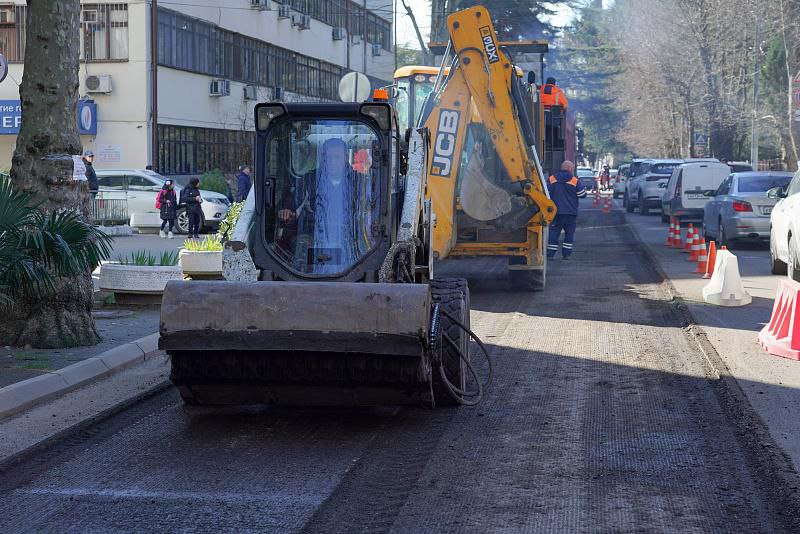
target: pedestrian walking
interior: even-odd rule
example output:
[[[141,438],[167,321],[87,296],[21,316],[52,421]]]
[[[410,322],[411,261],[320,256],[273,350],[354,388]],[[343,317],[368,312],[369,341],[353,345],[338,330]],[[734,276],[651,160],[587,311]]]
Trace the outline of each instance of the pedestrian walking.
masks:
[[[92,151],[86,151],[82,158],[85,165],[85,175],[87,179],[88,186],[93,202],[97,195],[99,188],[99,182],[95,171],[93,167],[94,155]]]
[[[199,235],[202,218],[202,212],[201,205],[203,201],[199,189],[199,179],[195,177],[190,180],[189,185],[182,189],[180,199],[180,206],[185,208],[189,222],[189,238],[199,239]]]
[[[237,201],[243,201],[247,198],[251,185],[251,168],[247,165],[243,165],[239,167],[239,171],[237,175]]]
[[[156,197],[156,208],[160,210],[160,217],[162,221],[159,234],[161,238],[167,238],[172,239],[174,236],[173,231],[177,214],[178,203],[176,194],[174,190],[174,181],[167,179]],[[166,227],[168,230],[168,234],[164,232]]]
[[[579,204],[579,199],[587,196],[586,190],[577,177],[573,176],[574,164],[570,161],[565,161],[561,166],[561,170],[549,177],[549,188],[550,196],[557,208],[557,213],[550,227],[549,240],[547,247],[547,255],[549,259],[554,258],[559,249],[559,242],[562,229],[564,233],[563,243],[561,249],[563,259],[568,259],[572,255]]]

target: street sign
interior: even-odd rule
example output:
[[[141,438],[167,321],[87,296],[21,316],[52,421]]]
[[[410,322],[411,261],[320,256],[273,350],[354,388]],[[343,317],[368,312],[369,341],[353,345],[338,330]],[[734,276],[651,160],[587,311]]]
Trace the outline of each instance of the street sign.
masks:
[[[364,102],[370,97],[371,85],[367,76],[359,72],[350,72],[342,77],[339,84],[339,96],[343,102]]]
[[[709,145],[709,137],[707,134],[703,133],[695,133],[694,136],[694,145],[698,146],[703,145],[701,146],[705,146]]]

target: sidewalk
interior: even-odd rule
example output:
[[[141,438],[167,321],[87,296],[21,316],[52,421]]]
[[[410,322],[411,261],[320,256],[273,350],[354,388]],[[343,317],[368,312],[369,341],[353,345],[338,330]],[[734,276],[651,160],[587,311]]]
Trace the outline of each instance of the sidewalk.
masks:
[[[133,341],[158,331],[160,313],[159,309],[131,309],[102,308],[94,311],[96,328],[102,339],[100,343],[94,346],[63,349],[28,349],[8,347],[0,347],[0,388],[24,380],[64,368],[69,365],[82,361],[119,346]]]
[[[663,246],[667,235],[667,225],[660,222],[659,216],[643,216],[636,214],[625,214],[629,224],[658,262],[661,269],[668,277],[676,292],[675,297],[684,302],[694,321],[707,338],[731,374],[739,384],[753,407],[766,424],[775,440],[791,458],[796,469],[800,468],[800,419],[796,415],[800,409],[800,362],[769,355],[757,343],[756,338],[759,331],[770,318],[778,281],[783,278],[769,273],[769,252],[766,245],[741,245],[730,251],[737,256],[744,285],[753,298],[752,304],[742,307],[720,307],[707,304],[703,301],[701,292],[707,281],[692,272],[696,264],[687,261],[687,254]],[[621,203],[615,203],[618,210]]]

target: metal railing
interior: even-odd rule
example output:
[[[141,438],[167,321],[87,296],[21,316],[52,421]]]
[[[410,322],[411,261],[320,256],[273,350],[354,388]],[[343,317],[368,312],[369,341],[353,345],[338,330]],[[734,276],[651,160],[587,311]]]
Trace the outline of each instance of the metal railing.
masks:
[[[119,224],[127,224],[129,219],[127,199],[101,199],[95,198],[91,205],[93,220],[98,224],[106,225]]]

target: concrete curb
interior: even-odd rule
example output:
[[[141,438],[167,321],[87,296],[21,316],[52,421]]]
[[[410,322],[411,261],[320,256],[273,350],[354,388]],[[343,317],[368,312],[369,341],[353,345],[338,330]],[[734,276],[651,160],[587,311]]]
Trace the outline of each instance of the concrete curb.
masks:
[[[44,401],[48,400],[93,381],[144,361],[149,353],[157,351],[159,333],[155,333],[114,348],[95,356],[56,371],[51,372],[1,388],[0,389],[0,419],[10,416]]]

